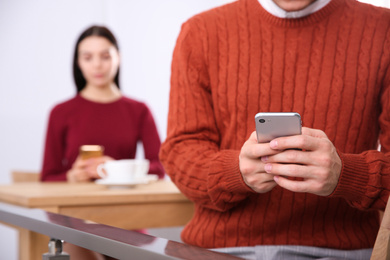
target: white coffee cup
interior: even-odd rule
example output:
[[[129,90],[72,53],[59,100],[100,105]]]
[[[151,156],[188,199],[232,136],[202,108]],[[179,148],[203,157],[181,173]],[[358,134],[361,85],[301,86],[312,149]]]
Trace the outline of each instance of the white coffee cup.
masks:
[[[116,160],[108,161],[102,164],[98,165],[97,170],[98,175],[108,183],[129,183],[145,179],[148,173],[149,167],[149,160],[133,159],[124,159],[120,160]]]

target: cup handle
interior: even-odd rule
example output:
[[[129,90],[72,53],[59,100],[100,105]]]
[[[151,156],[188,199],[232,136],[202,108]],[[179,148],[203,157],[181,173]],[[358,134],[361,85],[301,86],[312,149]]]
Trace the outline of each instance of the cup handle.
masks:
[[[103,164],[99,164],[97,167],[97,171],[98,175],[102,178],[106,178],[107,176],[106,172],[104,170],[104,162]]]

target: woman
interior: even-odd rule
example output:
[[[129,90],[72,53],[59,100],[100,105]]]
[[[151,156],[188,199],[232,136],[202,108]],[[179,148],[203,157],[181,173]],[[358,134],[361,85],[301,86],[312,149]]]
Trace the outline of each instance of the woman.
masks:
[[[52,109],[49,120],[47,132],[43,165],[41,175],[41,181],[58,181],[81,182],[91,181],[100,178],[96,170],[98,165],[109,160],[128,159],[135,158],[138,141],[142,141],[145,153],[145,158],[150,161],[149,173],[156,174],[162,179],[164,175],[164,170],[158,158],[158,154],[161,143],[154,120],[150,111],[144,103],[129,98],[122,95],[119,85],[119,76],[120,56],[117,42],[114,36],[107,28],[100,26],[92,26],[82,33],[76,43],[73,62],[73,74],[77,89],[77,95],[71,99],[57,105]],[[79,155],[79,148],[83,145],[100,145],[104,147],[104,156],[82,160]]]

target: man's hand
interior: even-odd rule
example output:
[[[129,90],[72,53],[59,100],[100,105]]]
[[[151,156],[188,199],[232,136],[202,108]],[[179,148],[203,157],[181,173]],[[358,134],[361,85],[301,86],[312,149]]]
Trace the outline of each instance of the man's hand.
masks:
[[[274,175],[265,172],[264,167],[265,164],[261,161],[261,156],[271,155],[277,153],[278,151],[271,149],[268,143],[262,144],[258,144],[256,136],[256,132],[253,132],[249,138],[244,144],[242,148],[239,157],[239,165],[241,173],[246,184],[255,191],[259,193],[265,193],[271,190],[276,186],[276,182],[274,180]]]
[[[274,175],[274,181],[280,186],[294,192],[305,192],[323,196],[327,196],[331,194],[337,185],[342,166],[341,160],[337,153],[336,149],[323,131],[304,127],[302,130],[302,135],[290,137],[282,137],[274,139],[268,144],[272,150],[280,152],[272,155],[262,157],[261,159],[265,164],[264,168],[267,173]],[[301,150],[287,150],[292,148],[300,148]]]

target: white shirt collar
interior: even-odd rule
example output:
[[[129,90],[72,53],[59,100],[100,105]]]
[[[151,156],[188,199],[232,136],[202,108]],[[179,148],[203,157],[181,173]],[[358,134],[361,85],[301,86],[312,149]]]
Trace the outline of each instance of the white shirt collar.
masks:
[[[319,10],[328,4],[331,0],[317,0],[315,1],[304,9],[297,11],[288,12],[282,9],[271,0],[258,0],[264,9],[271,14],[280,18],[300,18],[311,14]]]

